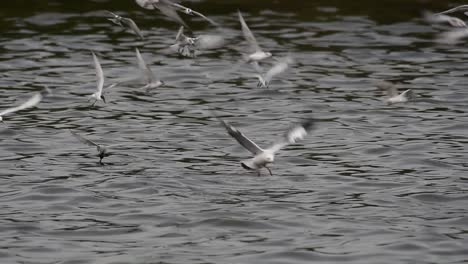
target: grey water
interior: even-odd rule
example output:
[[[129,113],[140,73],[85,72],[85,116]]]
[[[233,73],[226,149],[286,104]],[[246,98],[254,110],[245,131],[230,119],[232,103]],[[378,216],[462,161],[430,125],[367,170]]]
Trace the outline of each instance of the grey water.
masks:
[[[36,1],[20,0],[3,2],[0,11],[0,110],[17,105],[47,85],[54,93],[34,108],[4,116],[5,123],[0,123],[0,263],[58,263],[63,264],[118,263],[468,263],[468,103],[468,47],[465,42],[455,45],[436,44],[434,38],[449,27],[428,25],[421,17],[422,10],[440,11],[461,3],[442,1],[276,1],[214,0],[183,2],[187,6],[203,13],[224,27],[220,30],[196,17],[181,15],[196,34],[218,34],[227,38],[227,45],[220,49],[203,51],[194,58],[183,57],[168,49],[173,42],[179,26],[156,11],[141,9],[134,1]],[[229,121],[261,146],[266,147],[280,137],[291,124],[312,117],[316,119],[315,129],[302,141],[281,151],[271,167],[274,176],[244,170],[239,163],[250,156],[220,125],[214,114]],[[277,58],[290,55],[296,60],[290,70],[272,81],[268,89],[256,87],[255,69],[241,60],[245,47],[237,15],[239,8],[260,44]],[[386,105],[382,100],[385,94],[374,85],[379,79],[399,82],[401,89],[413,89],[417,99],[404,104]],[[134,48],[139,48],[148,63],[165,84],[149,93],[141,89]],[[126,81],[104,92],[108,103],[98,102],[93,108],[87,100],[97,85],[91,51],[98,53],[104,71],[106,86],[118,81]],[[147,38],[143,41],[106,20],[104,9],[134,19]],[[96,150],[79,142],[69,133],[70,129],[94,141],[104,144],[118,144],[100,166]],[[275,61],[271,58],[261,65],[267,68]]]

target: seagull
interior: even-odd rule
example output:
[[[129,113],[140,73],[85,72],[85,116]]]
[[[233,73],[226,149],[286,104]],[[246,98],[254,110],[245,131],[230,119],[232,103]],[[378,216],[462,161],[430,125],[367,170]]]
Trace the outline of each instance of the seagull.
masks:
[[[264,52],[260,47],[253,34],[247,25],[240,11],[238,11],[238,14],[242,29],[243,34],[246,40],[250,46],[250,49],[254,52],[252,53],[247,55],[247,58],[246,56],[248,62],[253,61],[259,61],[270,57],[273,55],[269,52]]]
[[[259,79],[259,81],[257,87],[263,87],[268,88],[270,82],[273,77],[282,73],[287,70],[289,66],[293,61],[291,57],[287,57],[280,60],[262,76],[261,71],[261,69],[257,62],[253,62],[253,64],[259,74],[254,75]]]
[[[116,14],[112,12],[108,11],[105,11],[112,16],[112,17],[107,19],[109,20],[115,24],[120,26],[124,28],[126,27],[132,30],[140,39],[144,40],[144,37],[141,31],[134,21],[132,19],[123,17]]]
[[[225,128],[230,136],[231,136],[246,149],[251,152],[254,156],[253,158],[245,160],[241,162],[242,167],[248,170],[256,170],[259,176],[261,168],[266,168],[272,177],[272,173],[268,165],[273,163],[275,153],[281,149],[304,138],[312,128],[314,124],[314,120],[310,119],[298,124],[294,125],[285,133],[283,137],[269,148],[265,150],[261,148],[233,126],[221,119],[221,123]]]
[[[152,71],[149,66],[144,60],[138,48],[136,48],[136,55],[139,67],[142,71],[145,79],[146,85],[141,88],[145,88],[148,90],[147,91],[151,89],[156,88],[164,84],[164,82],[160,80],[156,77]]]
[[[8,114],[23,110],[29,108],[36,106],[43,98],[43,95],[39,92],[37,93],[36,93],[28,100],[19,106],[6,109],[1,112],[0,113],[0,122],[4,122],[3,120],[3,116]]]
[[[429,12],[425,12],[424,15],[425,20],[430,23],[447,23],[454,27],[467,27],[466,23],[462,20],[456,17],[449,16],[441,13],[435,14]]]
[[[96,147],[98,152],[98,156],[100,159],[99,163],[102,165],[103,165],[103,161],[102,163],[103,158],[109,156],[108,149],[108,148],[102,145],[100,145],[88,139],[87,139],[80,135],[76,133],[71,130],[69,130],[70,133],[81,142],[89,146]]]
[[[92,99],[96,99],[92,105],[93,106],[95,105],[97,101],[101,101],[101,100],[105,103],[106,103],[105,98],[102,93],[103,93],[104,79],[103,71],[100,63],[97,57],[93,51],[92,54],[95,66],[96,71],[97,83],[97,91],[93,93],[88,101]],[[117,85],[119,83],[115,83],[106,88],[111,88]]]
[[[376,86],[381,89],[386,90],[388,96],[384,99],[384,103],[385,102],[390,105],[390,104],[407,102],[412,99],[414,95],[411,89],[406,90],[401,93],[399,93],[396,87],[393,83],[385,81],[382,81],[378,83],[377,82]]]
[[[168,0],[136,0],[136,3],[142,7],[146,9],[153,10],[157,8],[158,9],[165,15],[180,24],[187,28],[189,28],[187,25],[179,15],[174,7],[174,3],[172,1]]]

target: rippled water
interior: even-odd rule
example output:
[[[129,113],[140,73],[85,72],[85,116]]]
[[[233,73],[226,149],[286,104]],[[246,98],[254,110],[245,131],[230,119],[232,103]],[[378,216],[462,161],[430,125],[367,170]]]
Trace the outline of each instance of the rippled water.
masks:
[[[6,124],[0,124],[0,263],[7,263],[444,263],[464,263],[468,261],[467,90],[468,49],[465,44],[447,46],[434,44],[433,39],[445,27],[432,27],[421,20],[419,11],[425,8],[435,11],[450,7],[445,3],[421,3],[409,1],[382,1],[381,6],[372,1],[288,1],[212,1],[188,4],[225,26],[223,32],[230,44],[223,49],[204,52],[194,59],[181,57],[167,50],[175,36],[178,26],[155,12],[143,10],[133,3],[48,1],[49,5],[32,1],[8,2],[0,11],[0,109],[15,106],[46,85],[55,92],[36,108],[5,117]],[[314,131],[303,141],[280,152],[272,168],[274,176],[259,176],[241,168],[239,162],[250,155],[230,138],[212,115],[213,109],[263,146],[275,141],[291,123],[312,116],[319,120]],[[269,90],[257,88],[254,68],[242,63],[240,52],[244,48],[236,13],[239,7],[263,47],[278,56],[292,55],[297,61],[290,71],[273,81]],[[90,50],[99,52],[107,84],[133,78],[137,72],[134,47],[139,47],[147,61],[167,84],[147,95],[140,89],[141,83],[129,82],[106,91],[108,104],[99,103],[93,108],[87,100],[96,85]],[[401,82],[403,88],[412,88],[418,97],[414,102],[389,106],[382,102],[383,95],[373,83],[383,79]],[[107,9],[134,18],[148,38],[142,42],[106,21],[101,11]],[[121,144],[100,166],[94,149],[82,144],[70,135],[68,128],[103,144]],[[220,34],[217,30],[198,19],[184,16],[196,33]]]

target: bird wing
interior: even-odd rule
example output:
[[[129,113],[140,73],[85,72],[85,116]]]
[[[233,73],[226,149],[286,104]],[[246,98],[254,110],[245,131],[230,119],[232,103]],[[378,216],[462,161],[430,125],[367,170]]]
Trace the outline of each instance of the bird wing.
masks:
[[[83,137],[76,133],[71,130],[69,130],[71,134],[81,142],[84,144],[89,145],[87,146],[99,147],[99,145],[92,141]]]
[[[97,81],[97,91],[100,96],[102,93],[103,88],[104,84],[104,77],[102,68],[100,63],[97,57],[93,51],[92,53],[95,66]]]
[[[178,8],[182,11],[186,13],[186,14],[199,16],[210,23],[215,26],[219,26],[219,24],[215,22],[201,13],[186,7],[176,3],[172,3],[172,5]]]
[[[138,48],[136,48],[136,54],[139,67],[142,70],[147,82],[150,83],[156,80],[156,78],[154,74],[150,68],[148,64],[146,64],[146,63],[141,55],[141,54]]]
[[[144,37],[141,31],[134,21],[132,19],[128,18],[122,18],[122,19],[127,26],[131,28],[130,29],[141,39],[144,40]]]
[[[375,84],[378,88],[386,91],[388,97],[393,97],[398,95],[398,91],[396,85],[393,83],[386,81],[379,81],[379,82]]]
[[[466,27],[466,23],[462,20],[456,17],[449,16],[444,14],[434,14],[429,12],[425,12],[424,15],[424,19],[429,23],[447,23],[454,27]]]
[[[451,9],[443,11],[444,12],[437,13],[440,14],[447,14],[459,11],[464,11],[468,10],[468,5],[462,5],[455,7]]]
[[[275,64],[270,70],[269,69],[265,75],[265,78],[264,78],[267,83],[269,83],[273,77],[277,75],[282,73],[282,72],[286,71],[289,66],[289,64],[287,60],[283,60]]]
[[[255,155],[262,152],[264,151],[259,146],[249,139],[242,133],[234,127],[227,122],[222,120],[221,119],[221,123],[225,128],[230,136],[231,136],[235,139],[245,148],[253,154]]]
[[[176,43],[180,41],[183,36],[184,30],[184,26],[180,26],[178,33],[177,33],[175,41]]]
[[[303,139],[309,132],[313,127],[315,123],[313,119],[309,119],[302,122],[291,127],[291,128],[286,131],[282,139],[269,148],[267,151],[276,152],[288,145],[296,143],[298,141]]]
[[[140,6],[146,9],[152,10],[156,8],[154,7],[155,1],[153,0],[136,0],[135,2]]]
[[[414,96],[414,92],[410,89],[409,89],[405,90],[405,91],[401,93],[401,95],[409,99],[413,99],[415,95]]]
[[[168,1],[162,1],[158,3],[155,3],[154,6],[160,10],[163,14],[172,19],[181,25],[182,25],[186,28],[190,28],[188,26],[179,15],[172,5],[174,4]]]
[[[215,22],[211,19],[207,17],[199,12],[192,10],[191,9],[191,13],[192,13],[202,18],[207,21],[211,24],[215,26],[219,27],[219,24]]]
[[[32,107],[36,105],[41,101],[43,97],[41,94],[42,93],[37,93],[34,95],[28,100],[22,104],[16,107],[10,108],[5,110],[0,113],[0,116],[15,112],[28,108]]]
[[[257,51],[261,51],[261,49],[258,44],[253,34],[247,25],[240,11],[238,11],[238,14],[242,29],[242,30],[244,37],[253,50]]]
[[[117,25],[122,26],[121,21],[122,17],[110,11],[105,10],[106,13],[111,16],[111,17],[107,19]]]

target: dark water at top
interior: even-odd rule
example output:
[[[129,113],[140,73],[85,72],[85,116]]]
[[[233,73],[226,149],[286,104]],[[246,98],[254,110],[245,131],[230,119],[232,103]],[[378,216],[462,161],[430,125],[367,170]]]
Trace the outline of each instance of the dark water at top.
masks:
[[[468,49],[466,43],[453,46],[435,44],[432,39],[446,27],[431,27],[420,18],[421,10],[443,10],[457,3],[404,1],[226,1],[183,2],[188,6],[205,13],[225,27],[222,33],[230,40],[226,48],[202,53],[196,58],[184,58],[166,50],[173,42],[178,26],[158,13],[142,9],[131,1],[24,1],[5,1],[0,9],[0,110],[17,105],[47,84],[55,93],[36,108],[5,116],[6,124],[0,124],[0,263],[390,263],[466,263],[468,259],[468,177],[467,173]],[[250,155],[224,132],[210,110],[230,121],[263,147],[275,141],[291,123],[310,116],[320,119],[315,130],[303,141],[280,152],[272,169],[274,176],[259,176],[240,167],[239,161]],[[240,8],[262,47],[279,57],[291,54],[297,61],[288,72],[273,81],[269,90],[256,88],[255,69],[242,62],[240,51],[244,47],[236,12]],[[138,82],[129,82],[106,91],[107,103],[91,107],[87,100],[95,88],[95,76],[90,49],[99,52],[107,83],[134,78],[137,71],[134,47],[139,47],[147,61],[167,84],[150,94],[143,93]],[[383,94],[373,83],[382,79],[400,82],[402,88],[411,88],[418,96],[415,102],[389,106],[382,102]],[[147,37],[147,41],[136,41],[134,36],[110,24],[102,14],[105,9],[133,18]],[[122,144],[99,166],[95,150],[82,144],[70,135],[69,128],[105,144]],[[197,34],[219,34],[217,30],[199,19],[183,16]]]

